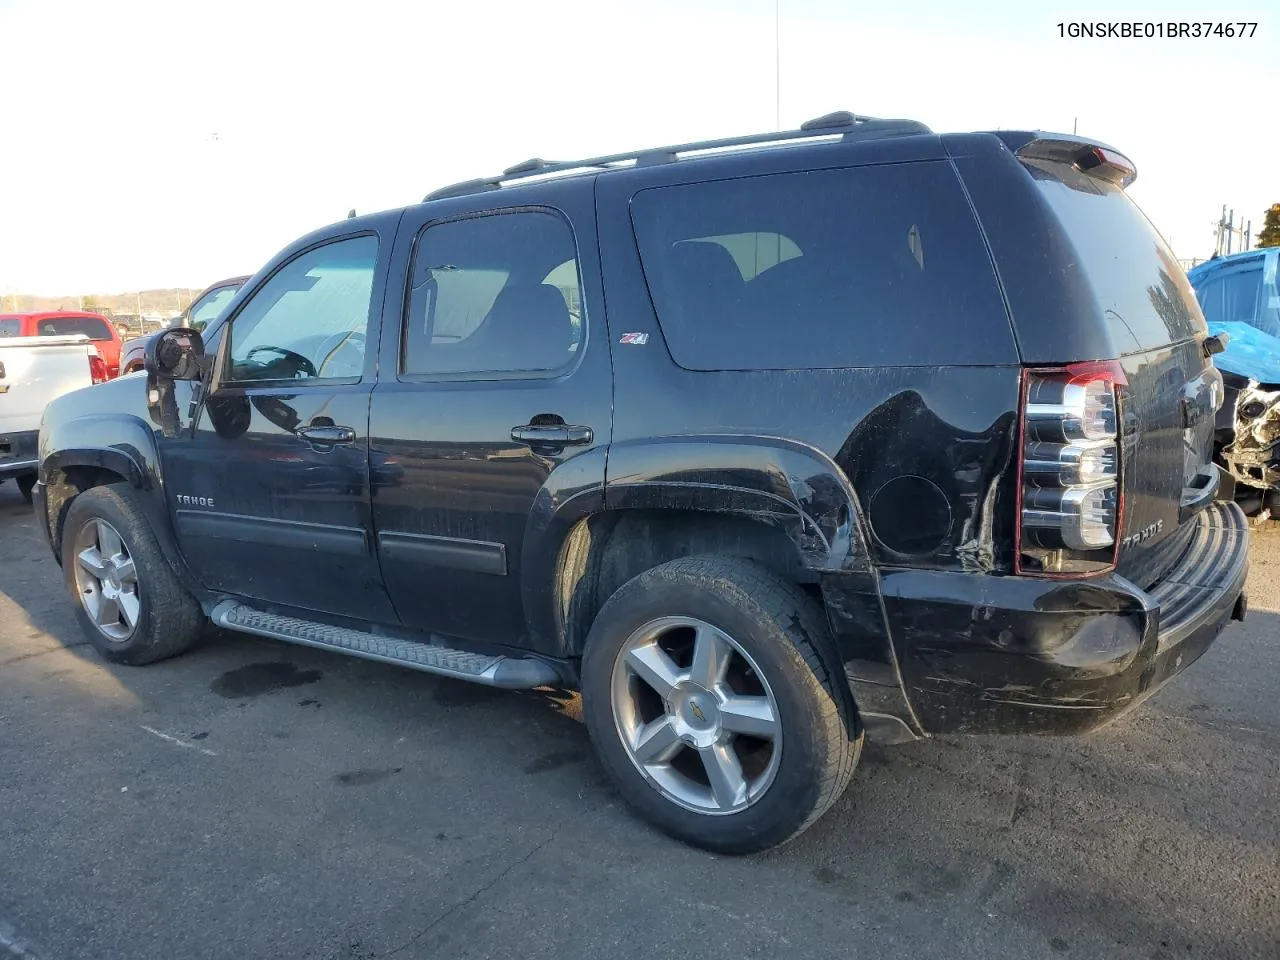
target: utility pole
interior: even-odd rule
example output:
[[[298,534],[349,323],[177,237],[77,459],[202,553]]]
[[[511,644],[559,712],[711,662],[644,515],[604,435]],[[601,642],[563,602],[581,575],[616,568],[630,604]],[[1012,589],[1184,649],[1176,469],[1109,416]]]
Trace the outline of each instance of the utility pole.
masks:
[[[1237,226],[1234,219],[1234,210],[1224,205],[1219,220],[1215,226],[1216,230],[1215,241],[1215,255],[1219,256],[1248,251],[1251,247],[1252,231],[1251,220]],[[1237,250],[1237,239],[1239,242]]]
[[[1073,118],[1073,136],[1077,134],[1078,118]]]

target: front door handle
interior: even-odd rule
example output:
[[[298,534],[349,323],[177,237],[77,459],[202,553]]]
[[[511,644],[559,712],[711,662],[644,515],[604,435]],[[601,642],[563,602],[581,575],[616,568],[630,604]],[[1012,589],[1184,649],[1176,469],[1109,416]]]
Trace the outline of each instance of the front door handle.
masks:
[[[570,445],[585,445],[593,442],[593,432],[591,427],[558,423],[543,424],[528,424],[512,428],[510,436],[513,441],[535,447],[562,447]]]
[[[312,424],[298,429],[295,434],[301,438],[313,443],[330,445],[355,443],[356,432],[352,427]]]

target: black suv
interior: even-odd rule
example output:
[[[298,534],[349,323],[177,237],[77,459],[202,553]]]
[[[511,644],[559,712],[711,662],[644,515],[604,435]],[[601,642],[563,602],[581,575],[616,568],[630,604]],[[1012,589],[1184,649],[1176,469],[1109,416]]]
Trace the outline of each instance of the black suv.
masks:
[[[1116,150],[1070,136],[1007,132],[936,135],[920,124],[840,113],[790,131],[562,163],[535,160],[431,194],[419,205],[342,221],[297,241],[248,281],[210,329],[166,331],[150,343],[146,378],[114,381],[56,400],[42,423],[37,507],[87,635],[107,660],[140,665],[182,652],[206,623],[506,688],[579,687],[592,742],[623,795],[662,830],[709,849],[742,853],[783,842],[811,824],[846,788],[866,735],[886,744],[942,733],[1085,732],[1131,708],[1200,656],[1230,619],[1244,617],[1248,532],[1239,508],[1220,500],[1210,441],[1222,391],[1203,318],[1177,260],[1124,192],[1135,170]]]

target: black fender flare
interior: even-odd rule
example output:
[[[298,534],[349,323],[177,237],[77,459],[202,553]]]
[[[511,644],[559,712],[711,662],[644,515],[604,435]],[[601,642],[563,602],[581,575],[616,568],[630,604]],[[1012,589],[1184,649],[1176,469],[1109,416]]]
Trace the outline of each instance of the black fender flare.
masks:
[[[41,458],[39,473],[41,481],[47,485],[53,484],[71,468],[84,467],[110,471],[124,478],[139,494],[138,498],[165,557],[189,588],[195,584],[178,549],[166,500],[153,427],[137,416],[114,413],[86,415],[64,420],[40,437]],[[50,516],[52,538],[57,555],[57,517]]]
[[[571,531],[580,521],[597,514],[638,509],[685,511],[734,516],[777,527],[790,539],[804,568],[813,574],[838,573],[850,575],[878,597],[878,582],[870,563],[865,520],[856,492],[834,461],[818,449],[786,438],[744,435],[668,436],[595,448],[561,464],[549,476],[536,497],[526,525],[521,558],[523,603],[534,646],[563,653],[565,637],[564,612],[557,609],[559,561]]]

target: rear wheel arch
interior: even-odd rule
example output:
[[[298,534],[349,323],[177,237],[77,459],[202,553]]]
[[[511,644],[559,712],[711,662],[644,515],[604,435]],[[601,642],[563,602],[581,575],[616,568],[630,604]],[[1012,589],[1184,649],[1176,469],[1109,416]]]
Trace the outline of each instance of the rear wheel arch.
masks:
[[[566,535],[554,578],[556,626],[566,654],[580,657],[592,625],[602,606],[620,587],[641,573],[670,561],[691,556],[717,556],[751,562],[816,596],[816,575],[805,563],[799,548],[780,527],[737,514],[671,510],[638,509],[606,511],[579,520]]]
[[[870,571],[865,519],[857,494],[838,465],[818,448],[796,441],[770,436],[712,435],[649,438],[601,447],[557,467],[535,501],[526,527],[521,559],[522,597],[532,647],[551,656],[578,656],[594,613],[623,582],[653,566],[696,553],[751,559],[813,594],[821,571]],[[662,544],[621,549],[636,526],[656,523],[664,533],[679,532],[684,538],[667,536]],[[630,556],[618,572],[611,563],[620,551]]]

